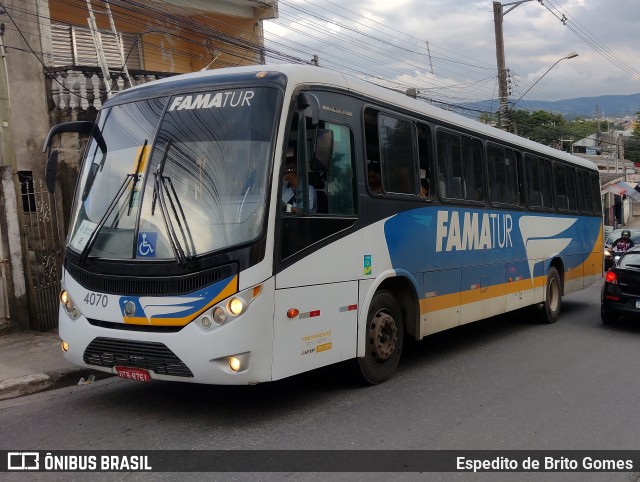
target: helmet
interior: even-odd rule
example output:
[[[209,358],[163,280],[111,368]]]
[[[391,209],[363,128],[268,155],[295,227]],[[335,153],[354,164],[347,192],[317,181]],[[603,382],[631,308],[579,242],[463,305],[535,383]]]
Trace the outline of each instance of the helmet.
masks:
[[[631,232],[628,230],[623,230],[621,234],[621,237],[624,238],[630,238],[631,236]]]

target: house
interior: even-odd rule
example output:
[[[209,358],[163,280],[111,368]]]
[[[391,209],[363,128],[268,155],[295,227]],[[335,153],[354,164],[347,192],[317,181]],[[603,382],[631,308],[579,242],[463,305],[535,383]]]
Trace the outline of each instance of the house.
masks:
[[[591,160],[597,165],[600,172],[600,179],[604,221],[605,225],[617,227],[619,225],[627,224],[633,218],[634,198],[640,198],[640,194],[634,190],[637,181],[635,165],[624,158],[624,138],[631,135],[631,131],[610,131],[602,133],[593,134],[572,144],[572,150],[575,155]]]
[[[49,330],[57,327],[62,249],[84,141],[75,135],[65,135],[59,146],[58,180],[55,196],[48,193],[42,180],[47,159],[42,147],[51,125],[71,120],[94,120],[102,103],[120,90],[167,76],[209,68],[264,63],[263,20],[278,17],[277,0],[150,0],[143,2],[116,0],[24,0],[6,5],[0,14],[0,47],[6,54],[0,63],[0,130],[2,145],[0,164],[2,191],[0,195],[0,330],[29,329]]]

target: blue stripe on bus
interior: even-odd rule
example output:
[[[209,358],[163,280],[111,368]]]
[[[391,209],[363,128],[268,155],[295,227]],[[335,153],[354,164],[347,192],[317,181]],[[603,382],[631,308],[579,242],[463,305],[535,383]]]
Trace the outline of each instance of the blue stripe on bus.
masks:
[[[550,256],[559,255],[562,259],[566,271],[579,267],[588,257],[597,245],[601,235],[601,219],[597,217],[562,215],[513,211],[489,211],[478,209],[433,206],[403,212],[388,219],[383,226],[393,269],[401,269],[415,273],[463,268],[461,276],[468,277],[470,281],[482,278],[490,286],[545,275],[549,266],[543,262],[529,263],[527,258],[535,258],[546,261]],[[438,277],[437,286],[424,286],[424,293],[450,293],[473,288],[465,286],[465,280],[448,272],[446,276]],[[473,272],[476,266],[479,273]]]

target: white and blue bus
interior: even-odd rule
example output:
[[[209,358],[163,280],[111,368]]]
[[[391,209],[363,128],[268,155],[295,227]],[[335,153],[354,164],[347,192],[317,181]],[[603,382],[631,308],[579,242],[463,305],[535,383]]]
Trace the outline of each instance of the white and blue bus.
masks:
[[[386,381],[396,370],[406,337],[417,338],[527,306],[539,305],[539,317],[550,324],[559,317],[562,295],[585,288],[602,276],[603,248],[601,200],[597,168],[592,163],[395,93],[318,67],[289,65],[234,68],[180,75],[123,91],[104,104],[95,123],[76,122],[54,126],[44,148],[56,133],[71,132],[90,134],[75,195],[63,269],[59,329],[65,357],[72,363],[146,382],[153,379],[216,384],[253,384],[276,380],[348,359],[367,383]],[[49,157],[48,184],[53,185],[57,155]]]

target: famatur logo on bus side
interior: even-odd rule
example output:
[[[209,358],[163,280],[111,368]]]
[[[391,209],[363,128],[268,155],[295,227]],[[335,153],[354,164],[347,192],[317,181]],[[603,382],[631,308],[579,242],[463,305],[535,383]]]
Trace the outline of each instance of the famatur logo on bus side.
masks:
[[[479,250],[508,247],[512,247],[511,233],[513,226],[511,214],[485,213],[481,214],[477,213],[465,212],[462,219],[457,211],[438,211],[437,218],[436,243],[436,252],[443,252],[443,243],[445,251]]]
[[[169,111],[180,110],[207,109],[215,107],[219,108],[226,107],[236,107],[251,106],[250,101],[255,95],[254,91],[242,91],[233,91],[210,94],[212,93],[194,95],[178,96],[174,98]]]

